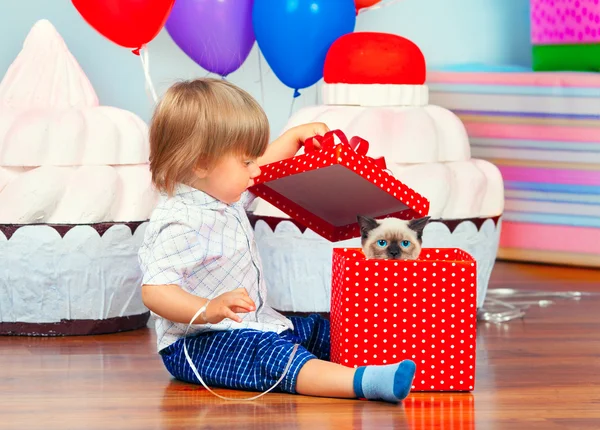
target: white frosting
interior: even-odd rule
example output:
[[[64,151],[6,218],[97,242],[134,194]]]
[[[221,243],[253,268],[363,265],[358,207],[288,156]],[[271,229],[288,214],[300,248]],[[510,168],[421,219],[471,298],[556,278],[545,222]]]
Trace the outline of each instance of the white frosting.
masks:
[[[133,113],[112,107],[99,107],[33,110],[17,110],[0,106],[0,166],[30,166],[53,165],[59,166],[115,164],[138,164],[147,163],[149,154],[146,124]]]
[[[331,84],[325,83],[321,86],[324,104],[369,106],[424,106],[428,104],[428,87],[425,85],[399,85],[377,84],[347,84],[343,83]]]
[[[447,109],[432,105],[421,107],[371,107],[322,105],[299,110],[289,121],[285,129],[309,122],[316,121],[324,122],[331,129],[341,129],[348,137],[356,135],[369,141],[369,155],[375,157],[385,156],[388,163],[416,163],[458,161],[468,160],[470,156],[470,147],[467,133],[464,126],[458,117]]]
[[[502,214],[504,208],[503,183],[501,174],[497,167],[487,161],[472,159],[471,160],[445,163],[431,163],[408,165],[392,165],[388,166],[396,178],[429,199],[430,203],[429,215],[437,219],[461,219],[477,217],[492,217]]]
[[[317,121],[324,122],[331,129],[341,129],[349,137],[357,135],[369,141],[369,155],[375,157],[385,156],[388,168],[396,178],[426,197],[430,202],[430,215],[435,218],[456,219],[497,216],[503,213],[504,205],[504,190],[502,176],[495,166],[483,160],[471,159],[469,140],[464,126],[458,117],[447,109],[432,105],[421,107],[370,107],[321,105],[300,110],[290,119],[285,129],[307,122]],[[255,214],[264,216],[289,217],[261,199],[256,205]]]
[[[63,224],[86,224],[110,221],[115,222],[121,221],[126,222],[147,219],[155,204],[155,192],[151,184],[150,172],[147,164],[127,166],[82,166],[76,167],[44,166],[16,173],[14,169],[0,168],[0,224],[30,224],[34,223]]]
[[[76,224],[123,221],[140,221],[148,219],[156,200],[156,192],[152,189],[148,161],[149,151],[147,125],[135,114],[121,109],[98,105],[98,99],[90,82],[60,36],[50,22],[42,20],[35,24],[26,39],[22,50],[9,68],[0,85],[0,223],[26,224],[31,223],[57,223]]]
[[[98,98],[86,75],[68,49],[64,41],[50,22],[46,20],[40,20],[32,28],[23,44],[23,48],[9,68],[0,86],[0,105],[9,106],[15,109],[58,109],[74,107],[89,107],[98,105]]]

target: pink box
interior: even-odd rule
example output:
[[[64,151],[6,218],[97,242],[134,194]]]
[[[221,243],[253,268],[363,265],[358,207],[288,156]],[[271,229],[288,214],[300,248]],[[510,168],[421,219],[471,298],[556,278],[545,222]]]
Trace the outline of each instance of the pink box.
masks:
[[[531,0],[531,38],[533,45],[566,44],[587,44],[600,42],[600,0]]]

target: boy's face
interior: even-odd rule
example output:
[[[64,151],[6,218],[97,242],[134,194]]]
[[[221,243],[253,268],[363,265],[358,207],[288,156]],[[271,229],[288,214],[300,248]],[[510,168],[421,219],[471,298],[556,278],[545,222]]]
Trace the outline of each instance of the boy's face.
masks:
[[[217,199],[228,204],[232,204],[238,201],[245,190],[254,184],[254,179],[260,175],[261,171],[255,160],[249,159],[236,155],[229,155],[221,158],[212,170],[199,178],[198,184],[198,188]]]

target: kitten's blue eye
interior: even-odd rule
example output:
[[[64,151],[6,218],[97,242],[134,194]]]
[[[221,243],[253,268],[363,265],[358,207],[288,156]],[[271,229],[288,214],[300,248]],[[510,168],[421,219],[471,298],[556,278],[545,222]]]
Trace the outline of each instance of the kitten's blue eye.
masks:
[[[385,240],[380,240],[376,242],[379,247],[385,247],[387,245],[387,241]]]
[[[410,241],[405,240],[401,242],[401,246],[405,248],[406,248],[410,245]]]

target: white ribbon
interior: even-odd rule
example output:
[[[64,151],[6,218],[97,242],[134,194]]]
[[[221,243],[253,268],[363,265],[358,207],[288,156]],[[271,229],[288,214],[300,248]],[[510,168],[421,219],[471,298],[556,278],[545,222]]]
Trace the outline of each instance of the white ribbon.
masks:
[[[562,299],[581,300],[581,298],[592,295],[594,293],[571,291],[549,292],[516,290],[509,288],[488,289],[484,304],[478,311],[477,317],[479,321],[490,322],[499,324],[524,317],[528,309],[533,306],[546,307],[553,305],[556,299]]]
[[[154,86],[151,79],[149,68],[149,61],[148,48],[145,44],[140,51],[140,58],[145,77],[146,84],[146,88],[150,93],[154,102],[157,103],[158,99]]]
[[[281,382],[287,373],[292,363],[292,361],[298,349],[299,345],[295,344],[289,359],[283,373],[277,382],[270,388],[268,390],[250,398],[230,398],[222,396],[211,390],[203,380],[200,375],[190,356],[186,345],[187,333],[192,324],[206,309],[209,302],[202,306],[192,318],[186,329],[183,340],[183,345],[185,357],[193,372],[202,385],[211,393],[217,397],[226,400],[241,401],[239,400],[247,401],[251,401],[259,398],[271,391]]]

